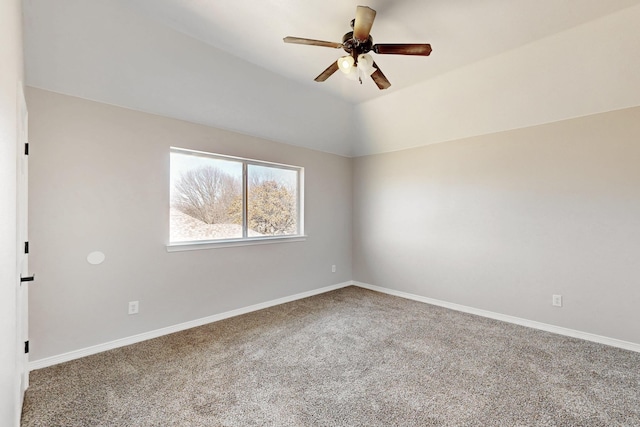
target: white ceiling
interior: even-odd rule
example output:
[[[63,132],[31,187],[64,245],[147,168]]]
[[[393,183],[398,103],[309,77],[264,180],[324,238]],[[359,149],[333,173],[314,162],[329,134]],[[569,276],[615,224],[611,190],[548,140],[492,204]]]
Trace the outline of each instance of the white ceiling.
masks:
[[[287,35],[339,42],[350,27],[357,5],[364,3],[378,12],[371,32],[375,43],[431,43],[434,51],[430,57],[375,55],[377,63],[392,83],[393,90],[403,88],[459,67],[520,46],[638,3],[638,0],[483,0],[479,1],[449,0],[361,0],[339,1],[313,0],[273,0],[269,1],[241,0],[226,1],[194,0],[127,0],[125,4],[146,16],[172,28],[290,79],[320,86],[324,89],[355,103],[385,95],[370,81],[361,87],[337,74],[322,84],[311,81],[340,56],[346,54],[341,50],[319,47],[284,44],[281,39]]]
[[[346,155],[362,155],[461,137],[474,132],[495,131],[492,126],[459,134],[442,132],[431,138],[403,137],[403,141],[392,141],[394,119],[405,114],[403,108],[411,108],[412,98],[421,97],[428,86],[447,79],[450,86],[458,73],[478,67],[495,57],[495,67],[515,51],[528,49],[592,21],[597,21],[626,8],[637,11],[640,0],[428,0],[370,0],[364,3],[378,11],[371,33],[376,43],[430,43],[434,49],[430,57],[375,55],[376,61],[393,85],[382,92],[369,80],[360,85],[337,73],[321,84],[312,80],[344,52],[336,49],[282,43],[286,35],[340,42],[360,1],[294,0],[101,0],[25,0],[25,52],[27,84],[63,93],[232,130],[274,140]],[[380,127],[383,120],[390,128],[377,130],[389,136],[385,142],[377,141],[368,124]],[[509,128],[523,125],[516,120],[495,126]],[[549,46],[553,48],[576,36],[566,37]],[[456,93],[456,100],[462,108],[468,103]],[[563,52],[554,52],[554,57],[562,61]],[[554,117],[546,117],[540,121],[553,121]]]

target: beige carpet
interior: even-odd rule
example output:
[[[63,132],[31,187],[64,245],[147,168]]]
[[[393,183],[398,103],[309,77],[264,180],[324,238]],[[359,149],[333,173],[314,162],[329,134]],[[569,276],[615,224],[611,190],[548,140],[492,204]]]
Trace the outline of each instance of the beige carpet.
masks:
[[[640,354],[556,335],[351,287],[256,312],[33,372],[23,412],[23,426],[449,426],[640,426]]]

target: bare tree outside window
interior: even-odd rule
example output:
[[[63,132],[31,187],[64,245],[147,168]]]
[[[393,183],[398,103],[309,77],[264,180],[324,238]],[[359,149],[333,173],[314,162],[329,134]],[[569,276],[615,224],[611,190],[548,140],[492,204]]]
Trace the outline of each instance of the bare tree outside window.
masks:
[[[229,206],[238,196],[242,194],[243,166],[242,162],[205,156],[184,150],[172,150],[171,155],[170,182],[171,180],[170,193],[171,206],[170,213],[170,242],[177,242],[226,239],[237,239],[243,237],[242,226],[233,223],[229,216]]]
[[[230,213],[230,206],[237,197],[241,197],[241,188],[236,178],[213,166],[201,166],[201,167],[184,172],[175,184],[173,206],[182,212],[207,224],[219,224],[231,222]]]

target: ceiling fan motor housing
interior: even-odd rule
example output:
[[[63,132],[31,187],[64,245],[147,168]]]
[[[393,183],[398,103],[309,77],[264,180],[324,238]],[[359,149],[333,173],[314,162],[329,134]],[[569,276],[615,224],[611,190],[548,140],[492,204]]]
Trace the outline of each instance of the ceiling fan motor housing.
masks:
[[[343,37],[343,49],[348,53],[356,59],[358,55],[367,53],[371,51],[373,47],[373,40],[370,34],[366,41],[362,42],[358,40],[353,37],[353,32],[347,32]]]

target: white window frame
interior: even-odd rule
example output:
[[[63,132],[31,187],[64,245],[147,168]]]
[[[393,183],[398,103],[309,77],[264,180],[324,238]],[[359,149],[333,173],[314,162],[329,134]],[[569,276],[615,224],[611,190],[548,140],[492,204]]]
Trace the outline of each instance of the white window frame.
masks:
[[[237,238],[175,242],[168,241],[166,247],[168,252],[206,249],[241,246],[280,243],[305,241],[307,237],[304,233],[304,168],[297,166],[245,158],[182,148],[172,146],[169,153],[180,153],[216,159],[238,162],[242,163],[242,182],[243,208],[242,238]],[[277,236],[248,236],[248,214],[248,165],[260,166],[297,171],[297,233],[293,235]]]

